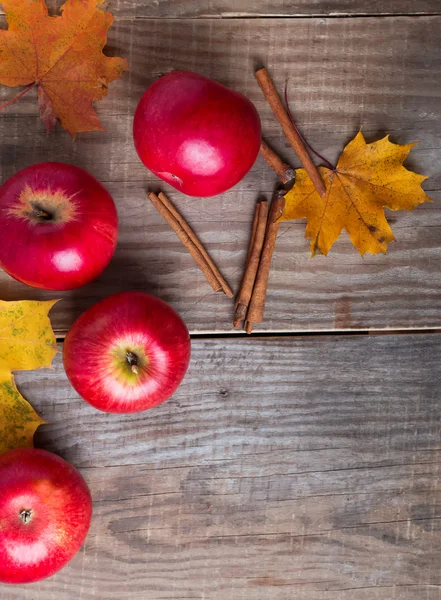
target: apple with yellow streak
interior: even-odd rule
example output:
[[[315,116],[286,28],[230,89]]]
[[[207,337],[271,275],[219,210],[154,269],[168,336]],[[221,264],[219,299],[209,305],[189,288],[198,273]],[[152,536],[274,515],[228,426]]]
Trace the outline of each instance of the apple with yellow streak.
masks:
[[[114,253],[117,241],[118,223],[116,208],[112,198],[105,188],[91,175],[78,167],[63,163],[47,162],[33,165],[19,171],[0,187],[0,216],[2,231],[0,238],[0,266],[14,278],[30,286],[50,290],[66,290],[85,285],[99,276],[109,263]]]
[[[138,412],[154,407],[168,399],[178,388],[187,370],[190,358],[190,336],[185,323],[171,307],[159,298],[142,292],[124,292],[109,297],[97,303],[80,316],[69,331],[63,347],[64,366],[69,380],[80,395],[94,407],[105,412],[120,413]]]

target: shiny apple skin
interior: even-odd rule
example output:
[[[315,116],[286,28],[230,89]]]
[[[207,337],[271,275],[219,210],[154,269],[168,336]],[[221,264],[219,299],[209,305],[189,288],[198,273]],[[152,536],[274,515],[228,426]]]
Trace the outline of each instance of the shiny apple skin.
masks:
[[[175,71],[160,78],[149,87],[141,99],[136,110],[133,129],[135,146],[139,156],[148,169],[184,194],[205,197],[222,193],[235,185],[248,173],[255,161],[259,151],[261,140],[261,125],[259,116],[254,106],[245,96],[201,75],[187,71]]]
[[[80,549],[87,535],[90,525],[92,513],[92,500],[88,487],[79,472],[71,465],[61,458],[47,451],[33,448],[20,448],[0,455],[0,582],[11,584],[31,583],[50,577],[66,565]],[[29,520],[25,523],[20,515],[25,510],[30,511]]]
[[[141,292],[125,292],[108,297],[90,308],[78,318],[68,333],[63,348],[64,366],[71,384],[82,398],[99,410],[111,413],[130,413],[143,411],[158,405],[172,396],[184,377],[189,364],[191,349],[190,338],[187,327],[179,315],[167,304],[158,298]],[[127,360],[128,352],[137,357],[137,373],[133,372]]]
[[[115,205],[109,193],[94,177],[81,168],[63,163],[45,162],[22,169],[5,182],[0,189],[0,224],[2,233],[0,239],[0,266],[10,275],[19,281],[33,287],[50,290],[67,290],[83,286],[98,277],[110,262],[116,247],[118,231],[118,219]],[[53,213],[51,221],[35,215],[36,206]]]

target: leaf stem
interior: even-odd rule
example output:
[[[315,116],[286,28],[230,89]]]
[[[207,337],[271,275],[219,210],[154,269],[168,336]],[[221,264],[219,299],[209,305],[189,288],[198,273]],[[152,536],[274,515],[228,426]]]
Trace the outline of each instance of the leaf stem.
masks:
[[[33,88],[36,84],[36,82],[32,82],[34,83],[29,84],[25,89],[12,99],[0,106],[0,110],[4,109],[5,108],[16,101],[21,97],[24,95]]]
[[[324,157],[314,150],[304,137],[298,128],[295,122],[291,111],[289,105],[288,98],[288,94],[287,90],[288,80],[285,81],[284,97],[286,109],[290,120],[293,126],[306,147],[318,158],[326,164],[327,167],[333,171],[335,171],[335,167]]]

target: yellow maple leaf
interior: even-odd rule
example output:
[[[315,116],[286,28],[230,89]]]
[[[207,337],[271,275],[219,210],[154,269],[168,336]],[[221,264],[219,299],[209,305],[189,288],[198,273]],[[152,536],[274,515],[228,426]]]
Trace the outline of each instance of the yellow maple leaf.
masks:
[[[326,187],[326,194],[323,198],[317,193],[311,180],[304,169],[297,169],[295,186],[285,195],[286,202],[284,214],[279,221],[306,218],[307,222],[305,237],[311,238],[310,247],[313,256],[318,251],[326,256],[343,229],[347,231],[354,246],[359,250],[360,254],[386,252],[388,243],[395,239],[384,213],[384,207],[394,210],[412,210],[421,203],[432,201],[425,193],[421,186],[426,177],[407,170],[402,164],[415,144],[399,145],[391,143],[388,136],[368,145],[360,131],[346,147],[340,157],[335,170],[318,167]]]
[[[126,60],[118,57],[106,57],[102,52],[107,40],[107,32],[113,21],[113,15],[98,8],[102,0],[68,0],[61,8],[62,16],[50,17],[44,0],[0,0],[6,12],[8,29],[0,32],[0,83],[9,87],[28,86],[17,98],[37,84],[41,119],[50,130],[58,116],[63,127],[74,136],[77,132],[103,129],[93,108],[93,101],[102,99],[106,94],[109,82],[119,78],[128,65]]]
[[[32,446],[33,436],[38,426],[44,422],[21,395],[17,389],[11,371],[22,370],[30,370],[50,366],[53,358],[57,352],[55,335],[52,330],[48,314],[50,310],[56,301],[41,302],[37,301],[22,301],[10,302],[0,301],[0,453],[9,449],[26,446]]]
[[[38,415],[27,401],[25,400],[16,387],[14,379],[9,371],[0,368],[0,453],[4,452],[10,449],[22,447],[28,447],[33,445],[33,437],[36,430],[40,425],[46,423]]]

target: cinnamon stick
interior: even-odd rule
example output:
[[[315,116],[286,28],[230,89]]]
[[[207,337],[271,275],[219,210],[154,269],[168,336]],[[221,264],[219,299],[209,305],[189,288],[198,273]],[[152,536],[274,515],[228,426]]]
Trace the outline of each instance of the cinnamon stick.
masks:
[[[260,201],[256,203],[254,217],[253,219],[252,232],[247,253],[246,265],[248,264],[251,253],[255,240],[256,233],[259,221],[261,205],[261,201]]]
[[[257,273],[259,268],[259,262],[261,258],[262,248],[264,243],[268,214],[268,201],[262,201],[259,203],[258,216],[254,238],[250,247],[249,256],[248,256],[240,290],[237,299],[235,312],[234,327],[238,327],[243,319],[245,318],[252,295]]]
[[[283,184],[285,184],[294,179],[295,173],[294,169],[286,163],[268,146],[264,140],[261,140],[260,153],[269,165],[277,174],[281,180]]]
[[[254,243],[259,217],[260,209],[260,201],[256,203],[252,227],[252,231],[247,252],[246,261],[245,263],[244,274],[248,267],[250,257]],[[241,287],[235,301],[234,310],[236,311],[239,303],[239,299],[240,293],[243,283],[243,278],[242,280]]]
[[[148,198],[159,212],[172,228],[204,274],[211,286],[215,292],[222,291],[231,299],[233,296],[233,292],[221,274],[192,229],[169,199],[162,192],[158,195],[150,191]]]
[[[276,196],[272,201],[265,238],[258,270],[246,319],[245,328],[247,333],[252,333],[253,323],[259,323],[263,321],[268,281],[272,257],[274,251],[276,240],[280,225],[277,220],[282,216],[285,204],[285,200],[283,196],[284,192],[278,192]]]
[[[295,151],[321,197],[324,197],[326,193],[326,188],[324,183],[317,168],[313,162],[301,138],[291,122],[280,97],[270,77],[266,68],[262,66],[255,74],[258,83],[274,114],[282,127],[286,137]]]
[[[227,282],[225,280],[215,264],[194,232],[186,221],[173,204],[162,191],[159,194],[159,198],[162,202],[175,218],[192,241],[199,250],[208,265],[218,280],[223,290],[227,297],[232,298],[234,294]]]

